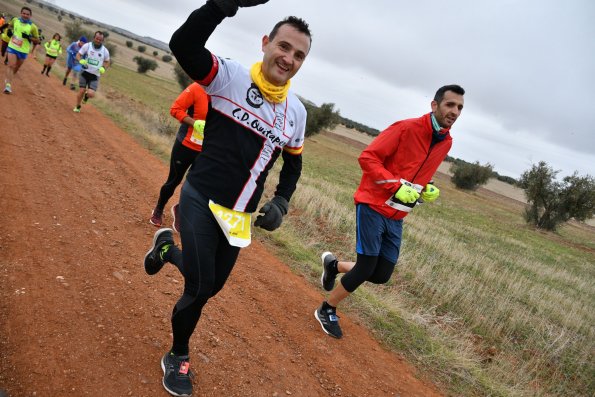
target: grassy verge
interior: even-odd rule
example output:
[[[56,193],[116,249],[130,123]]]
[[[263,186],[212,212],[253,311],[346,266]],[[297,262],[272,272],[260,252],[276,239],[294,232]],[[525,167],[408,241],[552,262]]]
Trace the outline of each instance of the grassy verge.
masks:
[[[520,207],[508,201],[456,190],[445,177],[436,176],[443,195],[437,203],[420,207],[406,219],[399,265],[390,282],[383,286],[365,285],[352,296],[342,310],[360,318],[388,348],[401,352],[453,395],[480,396],[594,396],[595,313],[592,309],[595,299],[594,237],[592,229],[581,225],[567,225],[557,234],[536,232],[524,224]],[[275,233],[256,232],[256,237],[275,249],[296,272],[303,273],[316,286],[320,273],[319,252],[330,249],[343,259],[354,259],[355,223],[352,195],[359,181],[360,172],[356,159],[359,151],[324,135],[307,139],[304,155],[304,171],[283,227]],[[101,95],[94,104],[163,159],[167,158],[177,124],[168,114],[169,106],[180,90],[175,82],[144,76],[115,65],[102,80]],[[277,180],[278,166],[269,177],[267,195],[271,195]]]

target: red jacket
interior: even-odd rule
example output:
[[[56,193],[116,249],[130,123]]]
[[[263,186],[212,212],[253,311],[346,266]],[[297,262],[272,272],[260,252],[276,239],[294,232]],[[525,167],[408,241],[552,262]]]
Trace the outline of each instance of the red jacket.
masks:
[[[363,171],[361,182],[354,195],[354,203],[367,203],[372,209],[389,218],[403,219],[408,213],[394,209],[385,203],[399,189],[401,178],[413,183],[425,186],[432,178],[437,169],[448,153],[452,145],[452,139],[448,130],[444,131],[448,135],[441,141],[436,143],[431,147],[433,132],[430,112],[420,118],[404,120],[396,122],[383,131],[373,141],[361,154],[358,160]]]
[[[171,106],[170,111],[171,116],[177,119],[181,124],[176,137],[183,145],[191,149],[198,151],[202,151],[202,141],[198,141],[193,135],[193,127],[182,122],[187,115],[195,120],[205,120],[207,115],[209,98],[207,94],[201,86],[197,83],[193,83],[184,89],[176,99]]]

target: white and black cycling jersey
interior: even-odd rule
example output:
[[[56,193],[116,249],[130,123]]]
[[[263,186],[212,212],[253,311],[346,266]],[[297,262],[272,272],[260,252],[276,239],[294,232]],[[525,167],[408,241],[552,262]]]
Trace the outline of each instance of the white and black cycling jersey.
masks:
[[[296,95],[291,90],[283,103],[272,103],[265,100],[258,88],[251,79],[249,70],[235,61],[213,56],[213,65],[212,80],[201,81],[210,97],[211,102],[206,121],[204,142],[202,152],[190,171],[187,178],[189,182],[205,195],[217,203],[239,211],[254,212],[262,194],[266,177],[279,154],[283,153],[284,162],[298,162],[301,171],[301,153],[304,141],[306,110]],[[295,188],[296,178],[293,189],[283,191],[283,181],[280,181],[281,189],[277,188],[277,193],[289,199]]]
[[[266,101],[252,80],[248,69],[235,61],[213,55],[205,46],[210,36],[225,16],[213,2],[209,1],[202,7],[192,12],[185,23],[175,32],[170,41],[170,47],[178,62],[193,80],[204,86],[211,99],[206,120],[202,152],[197,158],[188,173],[187,181],[204,195],[218,204],[242,212],[255,212],[263,191],[266,178],[276,159],[281,155],[283,163],[275,193],[289,201],[296,188],[302,170],[302,158],[306,121],[306,110],[296,95],[290,90],[285,101],[277,104]]]

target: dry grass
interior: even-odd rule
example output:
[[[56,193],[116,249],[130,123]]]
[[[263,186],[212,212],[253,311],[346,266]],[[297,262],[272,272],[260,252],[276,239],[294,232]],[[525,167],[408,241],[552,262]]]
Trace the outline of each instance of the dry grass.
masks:
[[[558,234],[537,232],[525,226],[518,202],[476,192],[470,193],[457,191],[443,175],[439,181],[444,196],[436,204],[421,207],[407,218],[399,267],[392,281],[384,286],[366,285],[351,298],[357,302],[350,307],[376,326],[376,331],[388,344],[404,350],[421,365],[434,372],[437,378],[451,386],[454,395],[499,395],[520,396],[591,395],[594,391],[592,375],[595,368],[592,358],[595,351],[595,314],[592,310],[595,294],[593,250],[578,242],[593,241],[593,230],[588,228],[572,230],[578,240],[569,240]],[[359,179],[359,173],[343,179],[332,178],[345,167],[350,150],[328,136],[315,137],[315,144],[307,142],[305,162],[315,171],[302,179],[290,206],[298,216],[292,217],[286,225],[292,232],[283,233],[278,242],[286,250],[296,249],[301,261],[305,250],[318,253],[329,248],[343,259],[354,259],[354,209],[351,198]],[[308,259],[313,273],[318,273],[318,262],[313,254]],[[407,323],[392,329],[399,317]],[[413,335],[410,339],[400,338],[395,333]],[[337,155],[339,165],[327,160]]]

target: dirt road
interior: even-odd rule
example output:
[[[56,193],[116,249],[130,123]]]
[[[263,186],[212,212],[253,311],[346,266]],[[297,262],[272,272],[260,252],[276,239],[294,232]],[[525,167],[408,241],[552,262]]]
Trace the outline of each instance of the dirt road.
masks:
[[[4,211],[0,225],[0,385],[11,396],[167,396],[161,385],[160,356],[171,346],[170,312],[182,289],[182,278],[172,265],[157,275],[149,278],[143,271],[142,260],[156,229],[146,221],[168,167],[88,104],[80,114],[72,113],[76,94],[62,86],[58,76],[42,77],[38,64],[28,60],[13,83],[13,95],[0,94],[0,207]],[[338,341],[323,334],[312,313],[323,297],[322,291],[291,272],[282,259],[272,256],[257,241],[243,251],[225,289],[208,304],[191,343],[191,363],[196,374],[195,396],[440,396],[435,387],[419,380],[413,369],[397,355],[384,350],[363,327],[342,314],[345,338]]]

